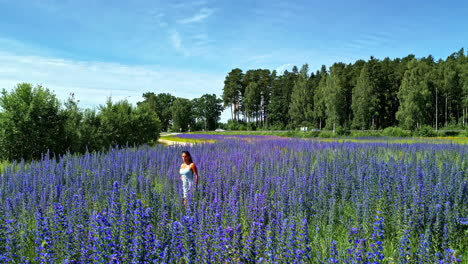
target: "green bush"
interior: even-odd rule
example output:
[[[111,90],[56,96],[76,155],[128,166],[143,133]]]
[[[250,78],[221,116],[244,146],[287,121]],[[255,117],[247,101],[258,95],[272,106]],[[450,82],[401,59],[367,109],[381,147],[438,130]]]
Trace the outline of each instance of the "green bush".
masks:
[[[460,133],[462,136],[467,137],[468,137],[468,129],[465,129],[465,131]]]
[[[351,132],[345,128],[340,126],[337,126],[335,129],[335,133],[339,136],[347,136],[351,134]]]
[[[277,124],[273,124],[268,127],[268,130],[284,130],[284,126],[282,124],[276,123]]]
[[[246,127],[246,123],[243,121],[236,121],[231,119],[227,121],[226,128],[229,130],[247,130]]]
[[[257,129],[257,127],[255,123],[251,122],[249,122],[248,124],[247,122],[246,129],[252,131],[258,130]]]
[[[319,134],[322,132],[320,131],[310,131],[303,133],[304,136],[302,137],[307,138],[312,138],[319,137]]]
[[[464,132],[465,131],[448,131],[440,130],[436,132],[437,136],[444,137],[451,137],[462,136]]]
[[[431,126],[424,126],[420,128],[415,130],[413,134],[414,136],[425,137],[434,137],[438,135],[436,134]]]
[[[352,131],[351,133],[351,137],[378,137],[382,136],[382,132],[377,130],[373,130],[375,131]]]
[[[321,131],[318,135],[318,137],[323,138],[332,138],[336,136],[336,135],[337,134],[332,131]]]
[[[382,131],[382,135],[384,136],[391,137],[405,137],[410,136],[411,133],[408,132],[399,127],[387,127]]]

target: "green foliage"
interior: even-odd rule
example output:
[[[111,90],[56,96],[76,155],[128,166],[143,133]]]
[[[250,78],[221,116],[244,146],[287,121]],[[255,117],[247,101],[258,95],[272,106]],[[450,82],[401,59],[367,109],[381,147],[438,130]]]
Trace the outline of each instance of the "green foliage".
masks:
[[[381,70],[377,60],[372,58],[362,69],[353,92],[352,106],[354,118],[353,121],[353,127],[363,129],[376,128],[375,119],[378,114],[378,107],[380,103],[378,96],[379,95],[378,90],[382,83]]]
[[[177,98],[174,102],[172,108],[172,120],[173,118],[172,130],[177,132],[181,131],[185,132],[189,130],[190,125],[194,123],[193,117],[192,104],[190,100],[182,98]]]
[[[151,110],[149,104],[144,103],[135,108],[126,101],[114,103],[109,99],[106,105],[100,107],[100,112],[88,109],[84,111],[78,107],[78,102],[72,94],[62,107],[52,92],[41,86],[34,87],[30,84],[20,83],[10,92],[3,90],[0,99],[0,160],[18,160],[23,159],[28,160],[39,159],[48,151],[53,155],[58,155],[67,152],[80,152],[100,150],[112,145],[131,145],[152,144],[158,139],[160,128],[160,122],[155,112]]]
[[[248,130],[253,131],[257,130],[257,127],[255,123],[253,122],[248,122],[246,128]]]
[[[147,104],[141,104],[135,109],[129,102],[125,100],[114,103],[109,99],[105,105],[100,107],[100,124],[99,131],[102,135],[104,146],[112,146],[139,145],[145,143],[151,143],[157,140],[159,136],[160,122],[155,112],[150,111],[150,106]]]
[[[293,124],[298,125],[309,120],[312,120],[313,116],[313,91],[308,84],[309,77],[308,74],[308,64],[303,65],[299,75],[295,81],[291,96],[291,102],[289,108],[289,114],[292,120]]]
[[[170,127],[170,124],[172,120],[172,107],[174,100],[175,102],[176,97],[168,93],[161,93],[157,95],[151,92],[143,94],[144,101],[137,104],[144,103],[148,105],[150,109],[155,111],[161,123],[161,131],[168,131]]]
[[[335,133],[332,131],[321,131],[318,135],[318,137],[323,138],[331,138],[336,137],[336,133]]]
[[[260,93],[258,85],[254,82],[250,82],[247,86],[245,90],[245,95],[243,101],[243,105],[246,116],[250,118],[255,117],[257,114],[259,109],[260,99],[259,93]]]
[[[145,144],[154,144],[157,140],[159,138],[159,134],[161,130],[161,123],[156,113],[151,110],[150,106],[143,104],[139,104],[136,109],[133,109],[132,113],[133,133],[131,138],[133,139],[132,144],[138,145]]]
[[[422,126],[414,131],[413,134],[414,136],[425,137],[435,137],[437,135],[434,131],[432,127],[428,126]]]
[[[317,122],[317,128],[318,126],[320,130],[321,129],[326,126],[325,125],[325,119],[327,118],[326,111],[326,99],[325,101],[327,90],[327,80],[328,76],[326,72],[325,68],[323,65],[321,75],[318,87],[316,92],[314,95],[314,105],[313,116],[314,118]]]
[[[431,111],[431,84],[429,79],[431,67],[426,63],[414,60],[407,66],[409,67],[404,76],[398,97],[400,100],[400,109],[397,113],[396,117],[406,129],[413,129],[418,128],[429,123],[429,114]]]
[[[352,131],[350,136],[353,137],[378,137],[382,136],[382,135],[381,131],[377,130],[365,130],[363,131]]]
[[[338,126],[345,125],[345,121],[347,117],[347,102],[346,98],[347,92],[347,87],[345,77],[345,64],[341,63],[335,63],[330,69],[330,74],[326,80],[324,88],[324,99],[326,118],[326,128],[334,130]]]
[[[271,124],[268,128],[268,130],[284,130],[284,125],[281,123],[273,123],[275,124]]]
[[[86,151],[90,152],[94,151],[98,151],[105,147],[103,135],[102,135],[100,130],[101,124],[101,118],[99,114],[93,109],[86,109],[83,113],[83,118],[80,127],[79,131],[80,131],[81,140],[80,152],[83,153]]]
[[[406,131],[401,128],[397,127],[387,127],[382,131],[382,135],[388,137],[406,137],[411,135],[411,133]]]
[[[2,173],[5,167],[10,166],[8,165],[12,164],[7,161],[0,161],[0,173]]]
[[[465,137],[468,137],[468,129],[465,129],[462,133],[461,131],[461,135]]]
[[[222,95],[224,106],[231,106],[232,117],[235,121],[239,119],[240,109],[241,98],[244,93],[244,88],[243,81],[244,75],[241,69],[236,68],[231,71],[226,77],[225,82],[224,80],[223,97]],[[232,107],[234,107],[233,112]]]
[[[228,120],[226,127],[229,130],[247,130],[247,124],[243,121],[237,121],[230,119],[232,120]]]
[[[64,104],[64,108],[60,112],[61,117],[64,122],[63,134],[60,139],[62,142],[61,144],[64,150],[67,150],[71,152],[78,152],[82,151],[82,144],[81,140],[83,136],[82,135],[81,126],[83,119],[83,113],[78,107],[78,103],[75,99],[73,93]]]
[[[203,128],[206,132],[206,130],[213,130],[217,128],[217,124],[220,119],[221,112],[223,111],[222,100],[218,98],[215,94],[204,94],[202,97],[193,99],[192,104],[193,102],[194,115],[200,119],[202,119],[204,124]]]
[[[451,131],[439,130],[436,132],[436,136],[439,137],[452,137],[463,136],[463,132],[465,131]]]
[[[341,136],[347,136],[351,134],[351,132],[345,128],[341,126],[337,126],[335,129],[335,131],[336,135]]]
[[[30,83],[19,83],[11,93],[3,89],[0,99],[0,106],[3,111],[0,117],[0,134],[2,139],[0,143],[1,158],[11,160],[18,160],[23,158],[27,160],[41,158],[42,153],[49,151],[57,154],[62,152],[62,147],[59,140],[62,136],[63,132],[63,118],[59,115],[60,105],[55,95],[47,89],[40,86],[33,87]]]

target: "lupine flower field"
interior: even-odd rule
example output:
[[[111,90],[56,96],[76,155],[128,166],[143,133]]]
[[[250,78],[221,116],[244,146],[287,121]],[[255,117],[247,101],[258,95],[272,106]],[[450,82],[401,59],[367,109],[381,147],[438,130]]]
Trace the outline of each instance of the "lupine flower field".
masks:
[[[42,161],[12,164],[0,172],[0,263],[468,263],[468,145],[435,144],[337,143],[272,137],[216,137],[217,142],[190,146],[165,146],[113,149],[106,152],[82,155],[66,155],[60,158],[44,157]],[[190,150],[199,170],[200,182],[186,209],[181,204],[182,187],[178,174],[182,150]]]

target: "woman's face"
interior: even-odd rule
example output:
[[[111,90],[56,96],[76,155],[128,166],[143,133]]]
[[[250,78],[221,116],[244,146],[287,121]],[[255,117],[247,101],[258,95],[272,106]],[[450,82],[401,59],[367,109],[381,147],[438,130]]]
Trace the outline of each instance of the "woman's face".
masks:
[[[189,161],[189,156],[185,153],[182,154],[182,158],[184,162],[184,163],[188,163]]]

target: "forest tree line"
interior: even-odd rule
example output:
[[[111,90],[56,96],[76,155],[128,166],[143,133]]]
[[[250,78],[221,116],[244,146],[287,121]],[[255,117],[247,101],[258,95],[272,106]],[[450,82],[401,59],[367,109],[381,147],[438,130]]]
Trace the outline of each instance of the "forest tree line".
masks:
[[[264,69],[251,69],[244,72],[238,68],[234,69],[226,75],[223,91],[223,101],[225,106],[231,109],[231,123],[245,123],[269,129],[295,129],[301,126],[313,128],[334,130],[338,127],[357,130],[380,129],[397,126],[412,130],[427,126],[437,129],[450,126],[461,128],[466,127],[468,119],[468,58],[463,48],[442,60],[435,61],[431,55],[419,59],[412,55],[401,58],[379,60],[373,57],[367,61],[361,60],[348,64],[339,62],[311,73],[307,64],[299,68],[294,66],[291,71],[286,70],[280,75],[275,71]]]
[[[0,95],[0,160],[28,160],[39,159],[47,151],[56,156],[67,152],[74,153],[82,153],[101,150],[113,146],[130,146],[155,143],[159,137],[160,132],[169,130],[180,131],[210,129],[215,129],[222,110],[222,100],[213,94],[207,94],[191,100],[183,98],[178,98],[167,93],[161,94],[147,93],[143,94],[143,101],[139,102],[134,106],[126,100],[114,102],[109,98],[105,104],[100,106],[96,109],[82,109],[78,107],[79,101],[72,95],[62,104],[50,90],[39,85],[35,86],[27,83],[20,83],[10,93],[4,89]]]
[[[73,95],[62,104],[49,89],[21,82],[10,92],[3,90],[0,96],[0,160],[38,159],[47,150],[56,155],[67,152],[78,153],[101,150],[110,146],[153,144],[158,139],[160,131],[190,131],[213,130],[219,127],[238,130],[239,124],[248,125],[243,128],[284,129],[295,129],[301,126],[322,129],[354,129],[363,130],[396,127],[413,130],[427,126],[435,128],[447,127],[466,128],[468,120],[468,57],[462,49],[443,60],[435,61],[432,56],[417,59],[413,54],[402,58],[378,60],[372,56],[368,61],[359,60],[352,64],[336,63],[330,67],[322,66],[320,70],[310,73],[307,63],[299,69],[295,66],[281,75],[268,69],[242,70],[237,68],[228,73],[225,80],[222,99],[213,94],[207,94],[191,100],[174,96],[168,93],[144,93],[142,101],[135,106],[125,100],[114,102],[110,100],[96,109],[81,109]],[[225,107],[231,108],[231,118],[226,125],[219,123],[221,113]]]

